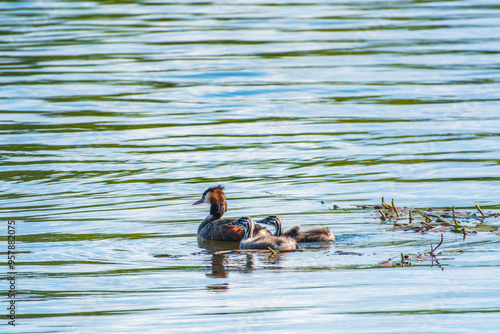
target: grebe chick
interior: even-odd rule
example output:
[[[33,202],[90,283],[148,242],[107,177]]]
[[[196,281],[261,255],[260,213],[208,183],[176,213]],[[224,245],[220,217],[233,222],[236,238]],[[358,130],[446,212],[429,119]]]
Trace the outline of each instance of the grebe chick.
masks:
[[[270,216],[258,222],[264,224],[271,225],[275,227],[275,231],[273,235],[278,236],[284,236],[292,238],[297,242],[329,242],[335,240],[335,236],[329,229],[325,227],[319,228],[315,228],[300,232],[300,226],[296,225],[291,228],[283,233],[283,223],[281,219],[277,216]]]
[[[277,251],[282,250],[293,250],[298,248],[297,244],[295,240],[291,238],[283,236],[278,236],[268,235],[252,237],[255,224],[250,217],[242,217],[235,220],[230,224],[235,224],[241,226],[245,229],[245,234],[243,238],[240,243],[240,248],[245,249],[266,249],[270,248]]]
[[[227,204],[226,197],[223,191],[224,187],[223,185],[218,185],[209,188],[204,192],[200,200],[193,203],[193,205],[198,205],[204,203],[210,204],[210,213],[200,224],[197,231],[197,236],[200,238],[217,241],[229,241],[240,242],[243,238],[245,234],[245,229],[241,226],[229,224],[235,220],[233,219],[220,219],[227,210]],[[273,235],[268,230],[259,225],[255,225],[253,236]]]

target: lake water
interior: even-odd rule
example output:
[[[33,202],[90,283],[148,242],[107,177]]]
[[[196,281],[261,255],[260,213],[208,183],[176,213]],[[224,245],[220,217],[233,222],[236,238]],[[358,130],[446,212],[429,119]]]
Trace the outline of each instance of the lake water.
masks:
[[[4,294],[2,332],[37,333],[184,333],[188,332],[289,333],[319,332],[360,333],[498,333],[500,320],[500,218],[489,217],[482,223],[476,204],[488,215],[500,212],[500,7],[497,1],[262,1],[100,1],[6,1],[1,4],[0,82],[0,212],[2,223],[3,286],[8,288],[7,243],[8,221],[16,221],[16,327],[9,325],[6,308],[13,299]],[[286,226],[327,226],[337,235],[336,243],[303,245],[306,251],[275,254],[219,252],[238,248],[238,244],[198,243],[196,229],[209,207],[191,205],[209,185],[225,183],[229,208],[226,217],[280,215]],[[472,235],[437,230],[420,233],[395,227],[393,222],[380,222],[378,210],[359,206],[381,203],[381,197],[402,207],[451,209],[471,212],[460,222]],[[415,258],[438,244],[443,233],[439,264]],[[401,262],[402,252],[413,266],[380,267],[381,261]]]

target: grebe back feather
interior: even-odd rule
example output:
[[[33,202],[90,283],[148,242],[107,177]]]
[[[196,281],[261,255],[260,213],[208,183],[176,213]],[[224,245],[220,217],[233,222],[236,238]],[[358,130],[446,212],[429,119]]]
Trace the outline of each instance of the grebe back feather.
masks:
[[[274,235],[279,236],[286,236],[292,238],[297,242],[326,242],[335,241],[335,236],[327,227],[315,228],[304,231],[300,231],[300,226],[296,225],[283,233],[283,223],[281,219],[277,216],[270,216],[258,222],[264,224],[271,225],[275,227],[275,231]]]

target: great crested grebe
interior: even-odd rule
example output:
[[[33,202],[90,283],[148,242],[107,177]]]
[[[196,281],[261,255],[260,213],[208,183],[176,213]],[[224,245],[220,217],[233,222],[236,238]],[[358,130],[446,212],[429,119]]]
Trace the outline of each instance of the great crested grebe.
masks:
[[[327,242],[334,241],[335,237],[333,233],[327,228],[315,228],[300,232],[300,226],[296,225],[291,228],[283,233],[283,223],[278,216],[269,216],[258,222],[260,223],[274,226],[275,228],[274,236],[284,236],[292,238],[297,242]]]
[[[261,235],[250,237],[255,234],[253,234],[255,225],[253,221],[250,217],[242,217],[230,223],[236,225],[241,226],[245,229],[245,233],[243,238],[240,243],[240,248],[245,249],[266,249],[270,248],[277,251],[282,250],[293,250],[298,248],[296,241],[290,237],[269,235]]]
[[[198,205],[204,203],[210,204],[210,213],[201,223],[198,228],[197,235],[200,238],[217,241],[229,241],[240,242],[243,238],[245,234],[245,229],[240,225],[229,224],[236,219],[220,219],[227,210],[227,204],[226,197],[223,191],[224,187],[223,185],[218,185],[209,188],[204,192],[200,200],[193,203],[193,205]],[[273,235],[268,230],[259,225],[255,225],[252,236],[263,235]]]

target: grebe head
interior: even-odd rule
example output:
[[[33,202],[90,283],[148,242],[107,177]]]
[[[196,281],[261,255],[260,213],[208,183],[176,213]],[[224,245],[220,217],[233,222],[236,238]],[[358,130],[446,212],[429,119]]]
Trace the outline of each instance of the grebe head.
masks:
[[[242,217],[235,220],[229,223],[232,225],[241,226],[245,229],[245,233],[243,239],[241,240],[245,240],[250,238],[253,234],[254,227],[254,223],[252,219],[249,217]]]
[[[282,235],[283,231],[283,223],[281,219],[277,216],[274,215],[270,216],[269,216],[258,222],[260,223],[273,226],[275,228],[275,232],[274,234],[275,236],[279,236]]]
[[[227,210],[227,204],[225,195],[223,191],[225,186],[221,184],[219,185],[210,187],[206,190],[204,192],[200,200],[196,201],[191,205],[198,205],[204,203],[211,204],[211,212],[220,214],[224,214]]]

